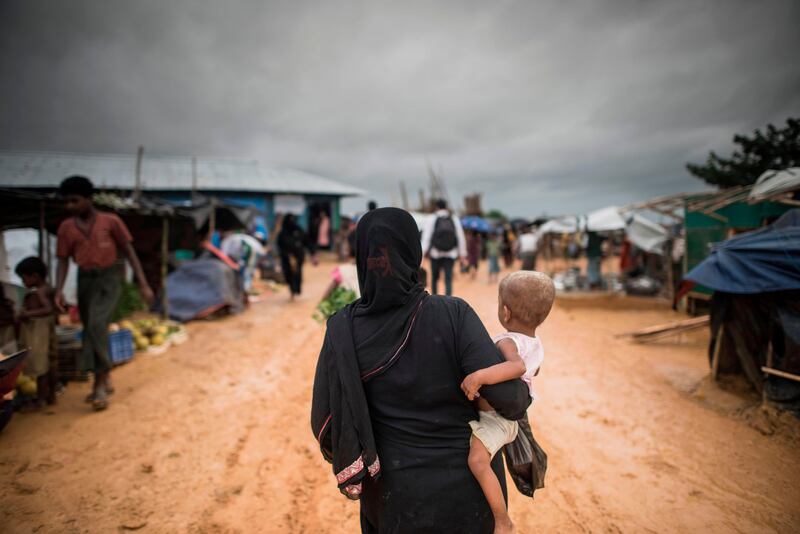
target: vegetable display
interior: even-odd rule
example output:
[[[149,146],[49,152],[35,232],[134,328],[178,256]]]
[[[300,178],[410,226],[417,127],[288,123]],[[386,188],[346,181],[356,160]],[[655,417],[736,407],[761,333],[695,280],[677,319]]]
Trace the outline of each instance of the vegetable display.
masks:
[[[318,305],[313,317],[318,322],[323,323],[338,311],[358,298],[354,291],[340,287],[336,287],[331,293],[329,297],[321,301]]]

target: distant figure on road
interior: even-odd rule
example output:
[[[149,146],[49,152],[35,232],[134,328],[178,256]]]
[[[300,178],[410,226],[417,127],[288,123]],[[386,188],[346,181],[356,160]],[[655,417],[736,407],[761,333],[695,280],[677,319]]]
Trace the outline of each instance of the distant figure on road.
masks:
[[[533,231],[532,227],[529,226],[519,237],[517,241],[517,251],[522,263],[521,270],[535,271],[536,267],[536,260],[538,249],[538,237]]]
[[[322,249],[327,249],[330,245],[330,239],[331,223],[330,218],[325,210],[321,211],[317,231],[317,246]]]
[[[438,283],[440,272],[444,271],[445,292],[449,297],[452,293],[452,278],[455,261],[460,258],[464,262],[467,256],[466,243],[463,229],[458,218],[449,211],[445,200],[441,199],[436,202],[437,210],[434,217],[429,217],[422,234],[422,249],[427,257],[431,259],[431,286],[433,295],[438,293]]]
[[[482,239],[479,233],[475,231],[470,231],[467,240],[467,269],[473,280],[476,278],[479,268],[479,264],[482,250]]]
[[[507,224],[504,229],[503,234],[502,251],[506,268],[510,268],[513,266],[516,241],[516,236],[511,226]]]
[[[83,327],[82,351],[79,366],[80,371],[92,371],[94,375],[93,391],[87,398],[95,410],[104,410],[108,404],[107,395],[114,391],[110,385],[111,363],[108,352],[108,329],[109,321],[121,291],[122,276],[117,262],[118,258],[117,251],[121,250],[128,260],[139,284],[142,298],[148,304],[152,304],[154,297],[132,244],[133,238],[123,221],[115,214],[99,211],[94,208],[92,199],[95,188],[89,179],[81,176],[73,176],[62,181],[59,191],[64,200],[66,209],[72,216],[61,223],[57,236],[57,254],[58,260],[55,304],[58,309],[63,311],[66,305],[63,290],[71,258],[78,266],[78,306]]]
[[[502,242],[500,235],[496,233],[491,233],[488,238],[486,246],[488,262],[488,279],[489,283],[496,282],[500,271],[500,266],[499,259],[501,254]]]
[[[291,300],[302,293],[302,271],[306,249],[311,255],[312,264],[316,264],[315,247],[304,230],[298,225],[293,214],[286,214],[283,219],[280,231],[277,237],[277,242],[280,252],[282,270],[286,282],[290,290]]]
[[[587,276],[590,289],[600,289],[602,286],[602,274],[601,270],[602,254],[602,249],[605,238],[597,232],[590,232],[587,235],[586,255],[587,259]]]

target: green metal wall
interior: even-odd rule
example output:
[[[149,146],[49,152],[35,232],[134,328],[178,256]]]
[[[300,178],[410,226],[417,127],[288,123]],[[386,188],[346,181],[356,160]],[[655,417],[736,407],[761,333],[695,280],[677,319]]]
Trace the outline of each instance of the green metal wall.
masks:
[[[728,236],[729,230],[747,230],[759,228],[764,225],[767,220],[778,217],[790,209],[788,205],[771,202],[763,202],[756,204],[749,204],[745,202],[737,202],[716,210],[717,214],[728,220],[723,221],[700,212],[688,211],[686,205],[703,197],[688,198],[684,206],[686,241],[686,252],[684,260],[684,275],[708,256],[714,244],[725,240]],[[713,292],[701,286],[695,286],[694,291],[705,293]]]

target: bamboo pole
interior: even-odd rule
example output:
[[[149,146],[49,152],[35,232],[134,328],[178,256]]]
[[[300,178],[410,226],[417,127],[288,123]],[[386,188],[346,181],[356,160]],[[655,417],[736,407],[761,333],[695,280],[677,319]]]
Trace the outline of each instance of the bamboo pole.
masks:
[[[718,332],[713,354],[712,359],[712,379],[717,380],[719,373],[719,362],[721,347],[724,337],[724,322],[720,327]]]
[[[40,200],[39,227],[38,255],[40,259],[44,259],[45,255],[44,250],[45,245],[44,242],[46,232],[45,223],[45,202]]]
[[[137,150],[137,154],[135,168],[135,184],[133,196],[134,200],[138,201],[141,195],[142,186],[141,181],[141,169],[144,147],[140,145]]]
[[[764,366],[762,366],[761,369],[764,373],[770,374],[776,376],[795,381],[800,382],[800,376],[794,374]]]
[[[166,278],[167,280],[169,245],[169,221],[167,217],[162,218],[161,268],[161,287],[162,309],[162,318],[165,320],[169,318],[169,310]]]

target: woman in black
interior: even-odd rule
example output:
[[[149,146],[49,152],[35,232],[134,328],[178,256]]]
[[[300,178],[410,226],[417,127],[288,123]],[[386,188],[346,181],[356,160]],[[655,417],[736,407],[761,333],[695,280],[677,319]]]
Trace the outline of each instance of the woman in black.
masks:
[[[312,262],[316,261],[314,256],[315,248],[313,243],[305,232],[297,223],[293,214],[286,214],[283,219],[277,239],[280,255],[282,271],[284,275],[286,283],[289,287],[292,299],[301,293],[302,283],[302,269],[305,258],[305,253],[307,249],[312,256]]]
[[[361,499],[361,533],[492,533],[493,515],[467,464],[471,431],[468,422],[477,417],[476,409],[459,388],[466,374],[504,361],[477,316],[463,299],[428,295],[416,278],[422,257],[416,224],[406,211],[386,207],[366,214],[357,226],[356,250],[361,298],[331,318],[316,370],[312,408],[312,428],[325,458],[332,463],[340,492],[353,499]],[[481,388],[481,393],[505,418],[516,419],[523,417],[531,399],[522,380]],[[491,463],[505,491],[505,475],[501,454]]]

